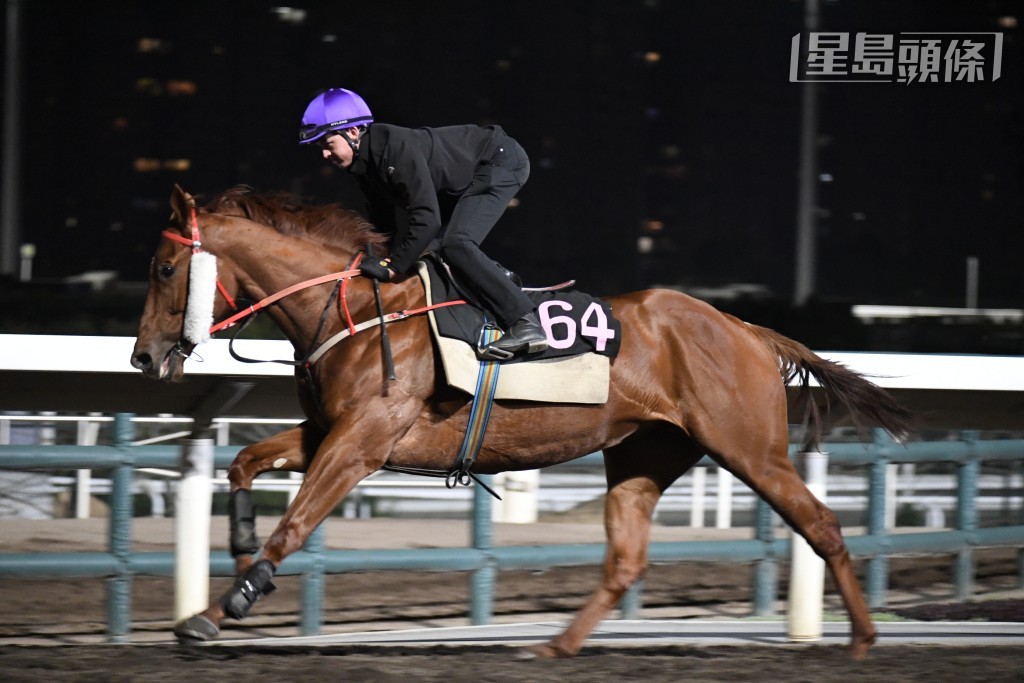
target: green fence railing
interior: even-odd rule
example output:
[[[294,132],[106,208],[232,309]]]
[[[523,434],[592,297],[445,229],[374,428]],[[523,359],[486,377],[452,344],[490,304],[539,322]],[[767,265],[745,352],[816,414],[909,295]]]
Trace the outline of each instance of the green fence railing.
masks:
[[[879,608],[886,604],[889,556],[913,553],[953,554],[956,597],[963,601],[973,594],[975,550],[981,547],[1024,547],[1024,513],[1018,515],[1018,524],[979,529],[975,506],[980,462],[1024,460],[1024,440],[977,440],[975,433],[965,432],[961,441],[895,443],[880,433],[873,443],[823,443],[831,464],[862,465],[868,469],[868,534],[845,538],[852,557],[867,559],[866,591],[870,607]],[[111,497],[108,552],[48,553],[0,553],[0,577],[107,578],[108,638],[114,642],[126,641],[131,629],[131,577],[141,574],[171,576],[175,572],[173,552],[132,552],[131,490],[135,467],[177,468],[182,455],[179,446],[132,446],[132,415],[115,414],[112,444],[92,446],[0,446],[0,469],[31,470],[82,468],[111,471]],[[537,546],[492,546],[491,519],[488,494],[475,487],[472,544],[464,548],[353,550],[325,550],[322,528],[315,531],[302,550],[287,558],[277,573],[302,576],[301,633],[311,635],[321,631],[325,574],[375,570],[440,570],[472,572],[470,615],[474,624],[486,624],[491,619],[496,572],[505,569],[546,569],[556,566],[600,565],[604,556],[605,544],[572,544]],[[921,533],[889,533],[885,524],[885,492],[890,463],[953,462],[958,466],[956,529]],[[749,540],[684,541],[651,543],[650,562],[754,562],[753,607],[757,615],[771,614],[778,590],[778,563],[789,558],[789,540],[775,538],[770,508],[759,499],[752,536]],[[233,576],[235,564],[227,552],[211,552],[210,575]],[[626,618],[637,618],[641,603],[641,587],[634,588],[620,605]],[[215,447],[215,467],[227,468],[240,447]],[[1024,587],[1024,551],[1018,580]]]

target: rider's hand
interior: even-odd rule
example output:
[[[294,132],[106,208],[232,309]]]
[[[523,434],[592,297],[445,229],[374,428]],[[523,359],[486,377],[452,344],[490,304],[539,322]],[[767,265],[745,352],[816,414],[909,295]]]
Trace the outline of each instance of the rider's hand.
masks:
[[[377,260],[370,260],[363,263],[358,267],[363,275],[384,282],[390,281],[394,276],[394,271],[389,267],[390,259],[379,259]]]

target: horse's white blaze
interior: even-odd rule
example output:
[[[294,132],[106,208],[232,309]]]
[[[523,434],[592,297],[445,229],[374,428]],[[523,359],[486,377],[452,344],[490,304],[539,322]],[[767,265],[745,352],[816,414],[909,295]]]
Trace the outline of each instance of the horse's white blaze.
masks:
[[[189,276],[189,286],[183,331],[183,335],[186,340],[195,344],[200,344],[210,339],[210,329],[213,324],[213,314],[217,277],[217,264],[215,255],[206,252],[199,252],[192,255]]]

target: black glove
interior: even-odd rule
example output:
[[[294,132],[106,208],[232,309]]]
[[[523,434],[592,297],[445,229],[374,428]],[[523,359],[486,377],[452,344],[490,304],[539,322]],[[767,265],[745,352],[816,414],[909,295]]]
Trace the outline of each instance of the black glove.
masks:
[[[379,281],[387,282],[391,280],[392,272],[389,268],[390,259],[377,259],[375,260],[369,260],[363,263],[359,267],[360,271],[364,276],[372,278]]]

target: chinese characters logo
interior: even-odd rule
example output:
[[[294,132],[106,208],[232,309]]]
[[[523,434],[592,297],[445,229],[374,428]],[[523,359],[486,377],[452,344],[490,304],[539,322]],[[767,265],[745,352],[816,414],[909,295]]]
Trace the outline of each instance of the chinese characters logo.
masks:
[[[801,33],[792,37],[789,82],[893,82],[906,84],[917,83],[962,82],[971,83],[997,80],[1001,74],[1003,33],[945,33],[911,32],[892,34],[854,33],[852,40],[850,32],[810,32],[805,39]]]

